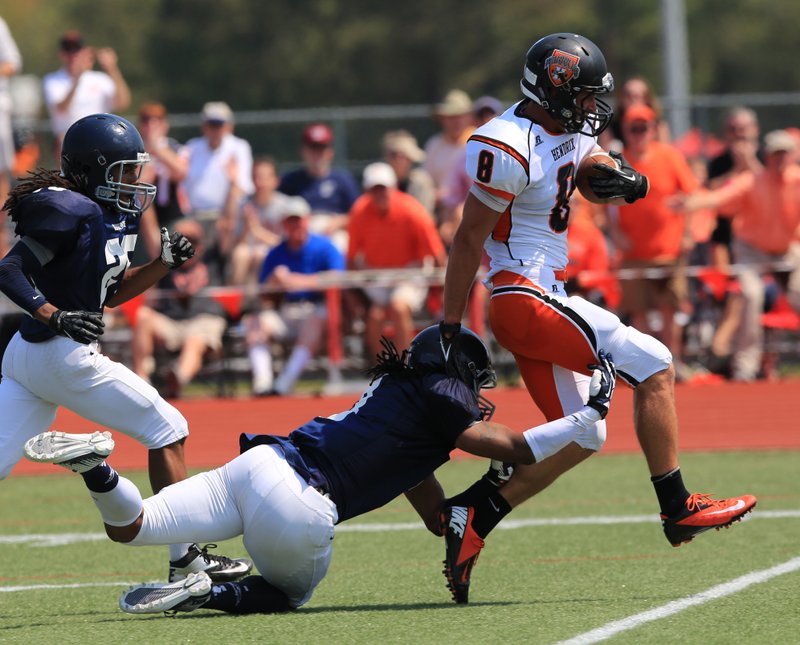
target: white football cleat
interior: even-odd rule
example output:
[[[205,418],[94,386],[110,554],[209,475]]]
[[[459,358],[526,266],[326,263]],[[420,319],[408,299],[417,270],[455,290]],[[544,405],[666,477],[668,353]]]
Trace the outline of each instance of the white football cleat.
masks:
[[[212,588],[212,581],[204,571],[187,575],[185,579],[171,583],[151,583],[132,586],[122,594],[119,600],[119,606],[124,612],[136,614],[149,614],[165,612],[189,612],[201,607],[210,599]]]
[[[50,463],[59,465],[77,473],[83,473],[102,463],[112,452],[115,444],[110,432],[98,432],[88,434],[70,434],[62,432],[46,432],[38,434],[26,442],[24,448],[25,455],[29,460],[40,463]]]

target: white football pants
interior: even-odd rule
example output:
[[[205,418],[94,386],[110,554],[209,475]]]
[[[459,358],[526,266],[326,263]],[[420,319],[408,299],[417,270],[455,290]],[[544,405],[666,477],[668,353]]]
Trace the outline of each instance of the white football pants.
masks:
[[[188,435],[188,426],[184,417],[160,396],[154,388],[122,364],[113,361],[98,351],[97,344],[84,345],[65,337],[58,336],[40,343],[28,343],[17,333],[10,342],[3,357],[0,387],[0,479],[5,478],[23,455],[24,444],[30,438],[49,429],[54,421],[58,407],[63,406],[94,423],[119,431],[137,440],[150,450],[175,443]]]
[[[324,577],[331,561],[334,526],[338,519],[336,505],[309,485],[285,460],[280,447],[259,444],[220,468],[199,474],[165,488],[143,502],[144,514],[141,530],[130,544],[134,546],[169,544],[179,542],[214,542],[243,535],[243,543],[259,572],[268,582],[286,593],[292,606],[297,607],[308,601],[316,587]]]

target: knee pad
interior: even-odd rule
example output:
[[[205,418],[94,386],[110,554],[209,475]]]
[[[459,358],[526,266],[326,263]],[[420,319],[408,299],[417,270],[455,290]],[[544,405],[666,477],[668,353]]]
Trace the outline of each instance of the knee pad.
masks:
[[[599,452],[605,442],[607,434],[606,422],[602,419],[587,429],[582,431],[574,440],[580,447],[597,452]]]

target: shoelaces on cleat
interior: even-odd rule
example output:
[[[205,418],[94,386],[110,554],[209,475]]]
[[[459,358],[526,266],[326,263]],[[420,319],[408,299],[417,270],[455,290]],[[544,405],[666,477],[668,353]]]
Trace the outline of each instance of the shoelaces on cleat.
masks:
[[[203,558],[208,564],[217,563],[227,567],[233,565],[234,561],[226,556],[213,554],[208,554],[208,549],[214,549],[218,548],[218,544],[210,543],[200,549],[200,553]]]
[[[724,500],[716,500],[712,499],[711,494],[694,493],[687,499],[686,506],[688,510],[693,511],[699,509],[702,504],[702,508],[713,506],[717,506],[724,503]]]

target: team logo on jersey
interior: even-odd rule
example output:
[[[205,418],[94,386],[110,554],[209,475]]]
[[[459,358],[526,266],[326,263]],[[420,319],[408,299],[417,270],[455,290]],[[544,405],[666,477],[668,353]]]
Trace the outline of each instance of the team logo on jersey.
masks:
[[[578,78],[580,73],[579,63],[580,57],[555,49],[552,54],[545,61],[545,68],[551,82],[554,87],[560,87]]]

